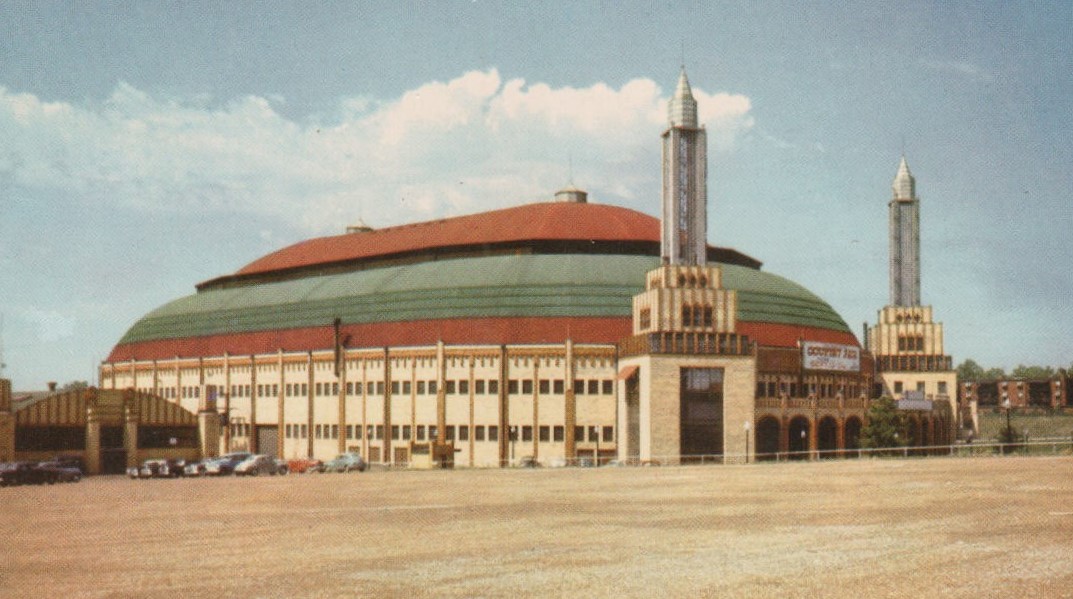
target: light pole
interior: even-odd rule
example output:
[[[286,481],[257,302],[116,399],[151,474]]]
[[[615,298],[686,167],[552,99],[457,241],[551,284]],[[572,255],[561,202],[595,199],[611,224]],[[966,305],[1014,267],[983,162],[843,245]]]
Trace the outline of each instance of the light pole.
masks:
[[[745,463],[748,464],[749,462],[749,453],[750,435],[751,423],[748,419],[744,422],[745,442]]]
[[[599,445],[600,441],[600,430],[599,426],[591,427],[594,433],[595,439],[595,452],[594,467],[599,467],[600,465]]]
[[[807,442],[807,434],[808,436],[807,430],[803,428],[800,433],[801,441],[802,448],[805,453],[805,459],[810,459],[809,450]]]
[[[510,453],[510,457],[511,465],[514,466],[515,452],[515,444],[517,437],[517,426],[509,426],[509,437],[511,448]]]
[[[1012,431],[1010,418],[1011,406],[1008,396],[1004,401],[1003,404],[1006,414],[1006,428],[1001,439],[1003,443],[1003,454],[1009,454],[1009,449],[1006,444],[1012,440]]]

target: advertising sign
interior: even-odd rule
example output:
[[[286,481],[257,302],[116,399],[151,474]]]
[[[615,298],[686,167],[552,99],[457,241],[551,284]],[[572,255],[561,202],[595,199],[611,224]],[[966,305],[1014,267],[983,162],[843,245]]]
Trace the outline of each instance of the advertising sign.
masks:
[[[804,368],[808,370],[825,370],[854,372],[860,370],[860,349],[854,346],[810,341],[804,342],[802,348]]]

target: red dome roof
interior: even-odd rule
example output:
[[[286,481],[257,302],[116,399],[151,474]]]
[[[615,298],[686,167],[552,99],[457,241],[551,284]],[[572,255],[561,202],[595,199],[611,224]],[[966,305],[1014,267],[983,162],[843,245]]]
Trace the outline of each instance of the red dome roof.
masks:
[[[399,226],[366,232],[310,239],[269,254],[243,267],[235,274],[242,276],[299,268],[320,264],[343,262],[455,246],[478,246],[508,242],[547,240],[635,241],[660,242],[659,220],[634,210],[609,205],[565,202],[531,204],[483,213]]]

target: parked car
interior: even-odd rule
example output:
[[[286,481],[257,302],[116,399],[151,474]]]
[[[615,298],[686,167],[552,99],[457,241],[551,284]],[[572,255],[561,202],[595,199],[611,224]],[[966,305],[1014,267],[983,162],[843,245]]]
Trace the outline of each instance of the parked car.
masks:
[[[80,468],[71,466],[69,462],[50,460],[38,463],[38,468],[49,472],[52,476],[55,482],[79,482],[84,474]]]
[[[30,462],[13,462],[0,464],[0,486],[10,486],[28,484],[51,484],[56,482],[56,475],[48,470],[40,468],[36,463]]]
[[[274,459],[274,466],[275,464],[277,474],[282,475],[286,475],[290,472],[288,461],[281,459],[278,458]]]
[[[236,466],[251,456],[249,452],[236,452],[221,456],[205,463],[205,475],[214,476],[232,475]]]
[[[532,456],[525,456],[520,459],[519,467],[526,468],[538,468],[542,467],[542,464]]]
[[[146,479],[153,478],[177,478],[184,474],[185,461],[177,459],[150,459],[143,462],[141,466],[137,468],[128,468],[128,477]]]
[[[206,463],[213,458],[210,458],[205,460],[187,463],[183,470],[183,475],[187,477],[196,477],[204,475],[206,471]]]
[[[367,466],[365,460],[357,452],[349,452],[338,455],[333,459],[323,464],[322,472],[349,472],[354,471],[363,472]]]
[[[275,475],[279,472],[275,459],[269,456],[261,454],[255,454],[235,466],[234,473],[236,475],[257,476],[262,474]]]
[[[59,467],[64,468],[77,469],[80,473],[84,475],[86,471],[82,457],[77,455],[56,455],[51,459],[41,463],[43,464],[47,464],[51,467]]]
[[[288,472],[299,473],[316,473],[322,471],[323,465],[323,461],[316,459],[311,459],[302,458],[298,459],[287,460],[286,465]]]

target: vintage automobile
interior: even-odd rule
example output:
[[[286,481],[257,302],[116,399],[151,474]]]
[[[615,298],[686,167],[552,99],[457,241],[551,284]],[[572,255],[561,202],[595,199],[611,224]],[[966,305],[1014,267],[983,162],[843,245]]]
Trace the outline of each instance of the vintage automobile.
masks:
[[[321,472],[353,472],[351,471],[363,472],[367,466],[365,460],[356,452],[349,452],[338,455],[333,459],[323,464]]]
[[[146,479],[153,478],[176,478],[184,475],[185,461],[176,459],[150,459],[143,462],[140,467],[132,467],[127,469],[127,473],[129,477],[134,478]]]
[[[207,458],[209,459],[187,463],[183,470],[184,477],[196,477],[204,475],[206,470],[206,463],[213,458]]]
[[[57,481],[56,474],[45,469],[40,468],[37,463],[29,462],[13,462],[0,464],[0,486],[9,486],[29,484],[51,484]]]
[[[252,455],[248,452],[236,452],[227,454],[206,462],[204,474],[210,476],[219,476],[232,475],[236,466],[247,459]]]
[[[276,465],[277,474],[282,475],[287,475],[290,471],[289,465],[287,461],[279,458],[275,458],[274,461],[275,467]]]
[[[44,470],[52,475],[54,482],[79,482],[83,476],[83,472],[80,467],[72,466],[70,462],[59,460],[51,460],[38,463],[38,468]]]
[[[256,454],[249,457],[235,466],[234,471],[234,475],[255,476],[263,474],[272,475],[278,474],[278,467],[274,458],[261,454]]]
[[[323,467],[323,463],[317,459],[297,458],[286,461],[286,467],[288,472],[299,473],[316,473],[321,471]]]

